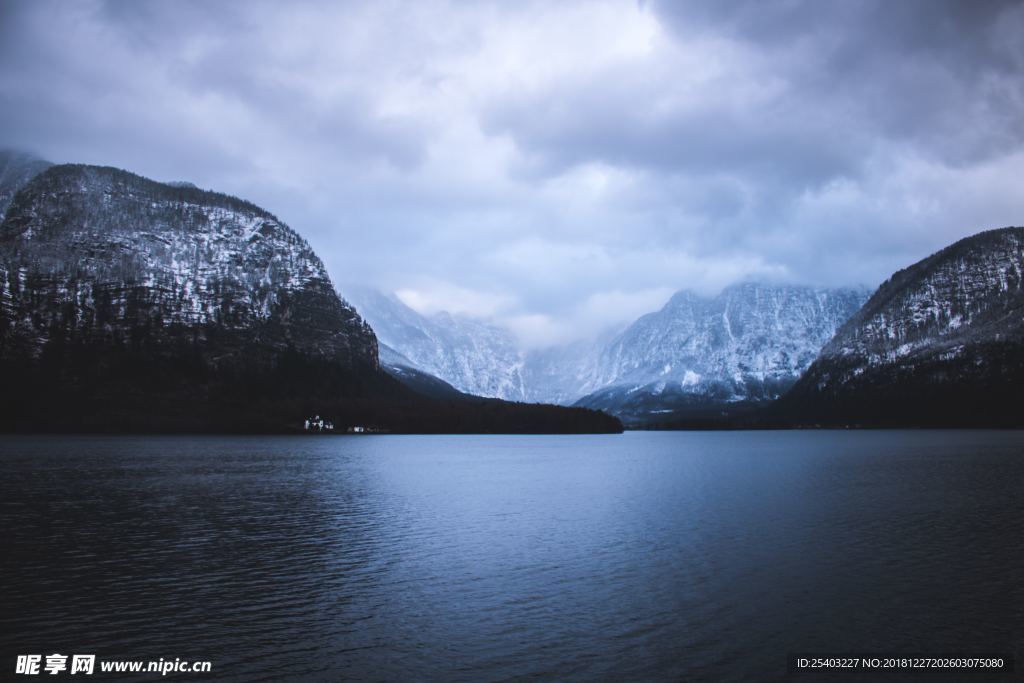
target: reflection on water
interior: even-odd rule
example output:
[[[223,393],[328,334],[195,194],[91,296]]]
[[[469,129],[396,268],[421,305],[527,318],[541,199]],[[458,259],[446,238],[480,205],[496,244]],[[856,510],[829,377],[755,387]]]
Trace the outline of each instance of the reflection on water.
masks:
[[[621,436],[121,437],[6,437],[0,438],[3,607],[0,620],[3,667],[12,672],[16,653],[96,653],[100,659],[211,659],[216,680],[497,680],[510,678],[771,680],[786,676],[786,653],[797,651],[1004,651],[1024,660],[1024,433],[1020,432],[907,432],[630,433]]]

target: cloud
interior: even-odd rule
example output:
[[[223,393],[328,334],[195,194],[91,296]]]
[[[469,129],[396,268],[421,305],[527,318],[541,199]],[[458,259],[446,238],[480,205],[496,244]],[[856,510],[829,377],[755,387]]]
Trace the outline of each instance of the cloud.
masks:
[[[897,269],[977,229],[1022,223],[1024,199],[1014,180],[1024,176],[1024,8],[1020,2],[921,0],[824,3],[813,0],[693,2],[351,2],[41,1],[0,5],[0,144],[30,149],[51,160],[111,164],[159,179],[180,179],[245,197],[271,210],[311,240],[336,282],[361,282],[397,292],[425,312],[444,308],[506,321],[531,346],[586,333],[657,306],[656,299],[682,287],[708,292],[742,279],[771,279],[823,284],[876,284]]]
[[[399,289],[395,294],[407,306],[424,315],[430,315],[442,312],[467,315],[479,318],[491,318],[503,311],[508,310],[514,302],[514,298],[505,294],[466,289],[450,283],[439,281],[428,281],[422,283],[420,287]]]

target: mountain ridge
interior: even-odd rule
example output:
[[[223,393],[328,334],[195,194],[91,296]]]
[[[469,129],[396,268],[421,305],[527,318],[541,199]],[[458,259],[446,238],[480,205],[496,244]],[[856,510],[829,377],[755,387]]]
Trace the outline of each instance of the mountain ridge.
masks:
[[[662,308],[639,318],[623,330],[560,347],[527,351],[517,347],[510,332],[488,322],[443,315],[422,316],[393,296],[359,287],[345,290],[392,350],[405,359],[397,364],[433,375],[463,391],[512,399],[579,405],[613,411],[663,411],[667,406],[757,403],[774,398],[786,391],[842,322],[868,297],[867,288],[822,288],[742,282],[725,288],[716,297],[703,297],[686,290],[677,291]],[[641,397],[647,406],[642,410],[627,405]],[[712,362],[700,357],[717,352]],[[486,381],[498,375],[505,381]]]
[[[602,352],[595,381],[598,388],[573,404],[611,411],[634,423],[676,414],[742,410],[775,400],[790,388],[838,328],[859,308],[869,293],[863,288],[824,288],[801,285],[742,282],[726,287],[714,297],[703,297],[686,290],[675,293],[660,310],[641,317],[618,336]]]

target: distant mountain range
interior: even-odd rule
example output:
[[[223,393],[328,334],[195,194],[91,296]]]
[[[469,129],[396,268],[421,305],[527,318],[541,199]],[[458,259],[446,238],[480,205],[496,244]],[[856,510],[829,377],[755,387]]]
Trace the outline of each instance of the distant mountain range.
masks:
[[[869,297],[866,289],[818,289],[800,286],[745,283],[727,288],[715,298],[703,298],[689,292],[678,292],[660,311],[643,316],[620,333],[600,339],[532,352],[519,351],[512,333],[490,323],[442,314],[428,317],[420,315],[393,296],[359,288],[346,289],[346,294],[394,355],[386,364],[429,373],[464,392],[510,399],[581,405],[610,412],[636,422],[698,412],[754,406],[776,399],[793,384],[832,335]]]

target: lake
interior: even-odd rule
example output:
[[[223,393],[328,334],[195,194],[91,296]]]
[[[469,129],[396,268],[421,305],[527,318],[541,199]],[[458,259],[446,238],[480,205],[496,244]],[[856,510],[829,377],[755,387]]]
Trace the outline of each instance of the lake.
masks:
[[[95,653],[98,659],[209,660],[213,673],[168,675],[162,680],[660,680],[763,681],[787,678],[787,654],[797,652],[1004,652],[1024,663],[1024,431],[780,431],[776,432],[634,432],[611,436],[0,437],[3,607],[0,620],[5,678],[13,672],[17,653]]]

